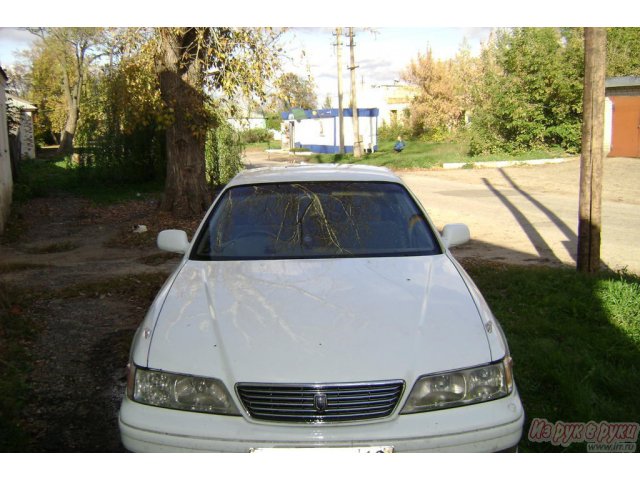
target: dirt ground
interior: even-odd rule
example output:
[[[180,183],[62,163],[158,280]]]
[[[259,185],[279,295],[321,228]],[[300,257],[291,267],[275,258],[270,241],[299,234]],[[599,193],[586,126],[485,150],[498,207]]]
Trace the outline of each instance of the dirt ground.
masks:
[[[33,441],[26,450],[37,452],[121,452],[117,421],[117,414],[126,383],[125,368],[132,336],[157,291],[179,260],[176,255],[159,253],[154,244],[157,231],[165,227],[194,229],[197,219],[187,220],[175,225],[168,218],[157,214],[157,201],[143,200],[107,207],[94,207],[86,200],[65,196],[33,200],[20,207],[16,220],[22,230],[7,243],[6,235],[0,249],[0,282],[18,287],[28,294],[29,302],[16,310],[36,325],[37,337],[27,346],[34,366],[27,380],[31,394],[23,411],[21,427]],[[147,224],[149,231],[141,234],[132,232],[132,227]]]
[[[28,450],[38,452],[123,452],[119,439],[117,413],[125,385],[125,369],[131,337],[160,286],[178,262],[176,255],[161,253],[155,246],[155,237],[162,228],[182,228],[193,233],[200,218],[177,221],[157,213],[157,200],[146,199],[100,208],[85,200],[63,195],[49,198],[34,199],[18,208],[12,224],[0,245],[0,283],[15,285],[31,294],[20,315],[29,316],[37,326],[37,337],[28,345],[34,367],[28,380],[31,394],[23,413],[22,426],[33,441]],[[453,252],[461,258],[480,258],[511,263],[560,265],[572,263],[570,251],[575,240],[575,225],[570,223],[577,211],[578,160],[556,165],[502,169],[400,172],[405,180],[417,194],[438,227],[452,220],[470,223],[473,241]],[[607,214],[604,229],[617,229],[614,237],[605,237],[605,258],[610,264],[631,265],[631,270],[640,271],[640,253],[635,250],[640,229],[639,205],[640,159],[608,159],[605,170],[604,207]],[[288,161],[255,154],[246,160],[253,167]],[[144,223],[149,231],[135,234],[133,226]]]

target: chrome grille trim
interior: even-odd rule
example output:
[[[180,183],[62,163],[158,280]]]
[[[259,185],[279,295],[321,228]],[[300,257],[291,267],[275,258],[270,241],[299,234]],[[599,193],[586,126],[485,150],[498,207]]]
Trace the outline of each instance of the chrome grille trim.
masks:
[[[404,390],[404,381],[400,380],[393,381],[358,383],[330,384],[274,384],[240,383],[236,384],[236,392],[245,410],[250,417],[258,420],[297,423],[314,423],[360,421],[387,417],[393,413]],[[326,395],[326,408],[318,410],[315,399],[318,394]]]

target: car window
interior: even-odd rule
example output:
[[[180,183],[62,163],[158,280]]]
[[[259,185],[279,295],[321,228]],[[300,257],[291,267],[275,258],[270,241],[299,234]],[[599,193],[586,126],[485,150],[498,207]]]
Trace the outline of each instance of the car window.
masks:
[[[303,182],[289,183],[260,184],[234,187],[225,191],[207,220],[195,244],[191,258],[198,260],[347,257],[372,256],[431,255],[442,253],[432,230],[415,202],[402,185],[382,182]]]

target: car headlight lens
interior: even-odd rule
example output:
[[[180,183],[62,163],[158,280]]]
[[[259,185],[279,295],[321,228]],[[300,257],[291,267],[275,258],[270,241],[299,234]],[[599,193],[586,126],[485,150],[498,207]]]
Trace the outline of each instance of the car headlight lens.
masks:
[[[511,357],[507,356],[502,361],[474,368],[420,377],[416,382],[401,413],[405,414],[422,412],[482,402],[492,400],[506,396],[511,393],[513,386],[511,366]]]
[[[140,403],[166,408],[191,411],[227,415],[240,415],[225,386],[220,380],[209,378],[183,375],[139,368],[134,368],[130,374],[133,378],[130,387],[129,397],[133,400]]]

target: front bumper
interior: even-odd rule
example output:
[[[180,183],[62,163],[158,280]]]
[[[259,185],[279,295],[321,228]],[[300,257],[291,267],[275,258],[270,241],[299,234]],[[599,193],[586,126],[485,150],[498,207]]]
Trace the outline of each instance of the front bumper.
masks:
[[[128,450],[140,452],[247,452],[256,448],[327,448],[381,446],[392,446],[395,452],[491,452],[509,449],[517,445],[521,437],[524,420],[524,411],[516,388],[509,397],[484,403],[431,412],[406,415],[395,415],[382,421],[350,424],[296,425],[258,422],[245,418],[178,411],[148,406],[136,403],[125,397],[120,410],[119,423],[122,442]]]

